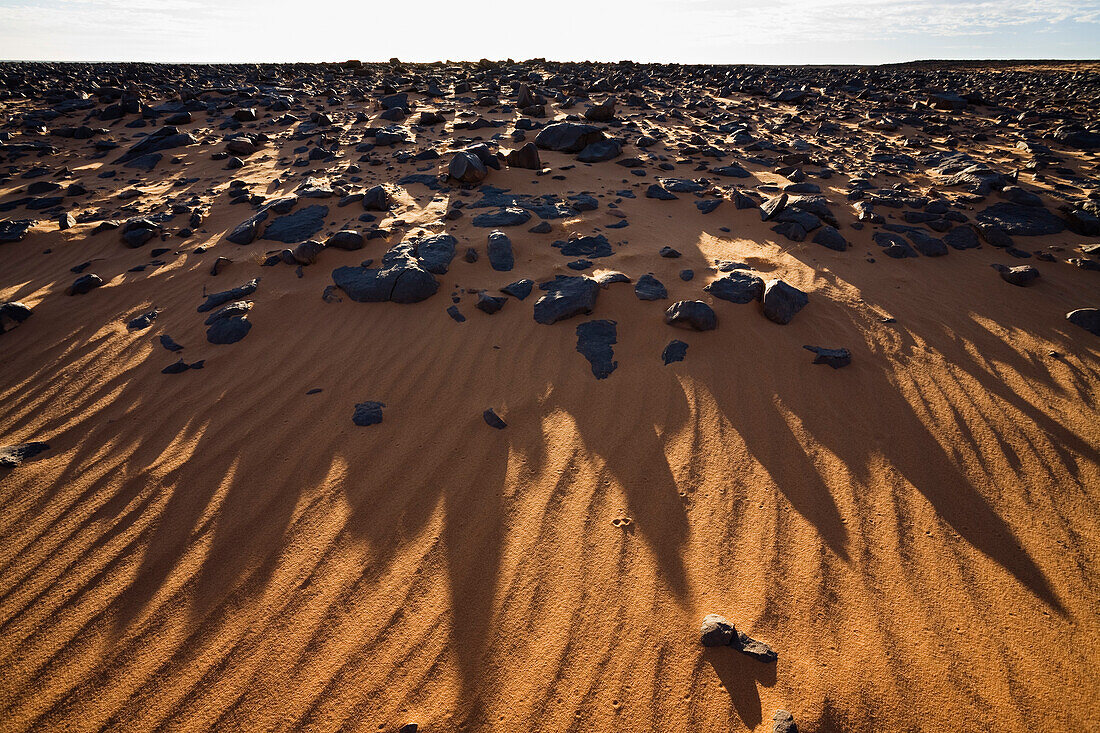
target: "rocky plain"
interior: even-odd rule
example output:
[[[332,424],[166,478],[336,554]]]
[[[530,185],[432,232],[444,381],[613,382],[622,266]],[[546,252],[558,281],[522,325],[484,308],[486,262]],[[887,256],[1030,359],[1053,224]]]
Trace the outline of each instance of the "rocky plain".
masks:
[[[0,682],[0,730],[729,731],[1091,730],[1100,722],[1100,63],[933,62],[873,67],[700,66],[493,61],[417,63],[210,65],[0,63]]]

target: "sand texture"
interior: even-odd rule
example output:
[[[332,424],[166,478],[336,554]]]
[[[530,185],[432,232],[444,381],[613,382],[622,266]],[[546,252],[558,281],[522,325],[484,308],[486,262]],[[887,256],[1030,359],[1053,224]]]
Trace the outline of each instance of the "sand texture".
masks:
[[[31,315],[0,333],[0,447],[45,442],[49,448],[0,469],[0,731],[394,731],[412,722],[422,731],[772,731],[774,711],[791,710],[801,731],[1100,730],[1100,338],[1065,316],[1100,304],[1100,239],[1086,217],[1097,209],[1096,68],[788,70],[482,63],[431,66],[139,67],[0,66],[9,82],[0,104],[0,219],[30,222],[0,246],[0,302],[22,302]],[[622,150],[599,163],[539,145],[537,170],[500,160],[570,114]],[[785,326],[768,319],[761,302],[732,303],[703,288],[731,273],[788,283],[809,299]],[[358,277],[402,253],[399,289],[435,279],[439,291],[414,302],[357,302],[333,278],[339,267]],[[592,312],[539,324],[535,304],[556,275],[597,279],[614,270],[630,280],[596,285]],[[778,652],[776,663],[700,643],[700,622],[714,612]],[[909,240],[908,225],[936,240],[966,228],[978,247],[894,259],[878,234]],[[116,161],[181,110],[192,115],[148,172]],[[804,237],[758,207],[784,193],[824,197]],[[1041,200],[1027,209],[1056,232],[1031,236],[981,213],[1026,194]],[[217,321],[236,343],[210,343],[204,298],[257,279],[256,289],[225,301],[251,303]],[[682,299],[710,305],[718,328],[698,332],[665,324],[665,310]],[[612,320],[615,341],[589,361],[578,349],[578,325]],[[513,226],[475,226],[515,194],[528,220]],[[989,176],[953,181],[940,170],[948,154],[965,154]],[[496,228],[510,239],[515,267],[494,270],[486,243]],[[362,249],[299,246],[350,228],[364,236]],[[277,199],[295,196],[269,212],[246,245],[226,237]],[[221,152],[240,133],[262,133],[234,170]],[[816,365],[808,346],[850,350],[849,366]],[[668,178],[700,183],[663,201],[645,193]],[[812,241],[832,217],[848,248],[840,252]],[[570,238],[599,236],[611,250],[568,255]],[[665,287],[667,297],[643,301],[634,288],[648,272]],[[987,98],[934,105],[948,82]],[[453,235],[454,259],[433,259],[426,237]],[[1023,288],[997,268],[1027,265],[1042,276]],[[356,425],[357,404],[381,402],[381,423]],[[126,247],[126,223],[147,219],[149,240]],[[104,283],[84,294],[67,294],[79,276],[96,273]],[[371,211],[355,196],[380,184],[387,200]],[[665,364],[661,354],[674,338],[688,344],[684,359]],[[525,277],[535,285],[525,300],[497,291]],[[392,124],[408,140],[380,145],[374,132]],[[451,160],[475,142],[489,145],[476,162]],[[492,315],[475,307],[482,293],[506,299]],[[725,177],[711,169],[735,164],[749,177]],[[490,407],[507,426],[494,430],[482,415]],[[444,123],[420,124],[423,111],[441,111]],[[613,114],[583,115],[613,97]],[[598,343],[607,324],[580,329]],[[178,360],[203,367],[161,373]]]

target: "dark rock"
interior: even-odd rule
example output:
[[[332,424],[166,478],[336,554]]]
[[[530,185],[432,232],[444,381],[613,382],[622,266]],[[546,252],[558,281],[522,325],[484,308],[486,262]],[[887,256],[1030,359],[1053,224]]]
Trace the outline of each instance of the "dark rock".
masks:
[[[577,344],[576,349],[590,362],[592,371],[597,379],[603,379],[609,376],[617,367],[617,362],[613,360],[613,351],[612,347],[617,341],[617,335],[616,322],[609,320],[593,320],[578,325],[576,330],[577,338]]]
[[[189,364],[182,359],[168,366],[161,370],[161,374],[180,374],[192,370],[202,369],[204,366],[204,360],[200,360]]]
[[[150,153],[195,144],[197,141],[189,133],[180,133],[178,129],[172,126],[165,126],[144,138],[114,162],[118,164],[124,164]]]
[[[50,446],[47,443],[35,441],[26,443],[0,447],[0,467],[7,468],[14,468],[48,450]]]
[[[138,316],[130,320],[127,324],[128,330],[133,331],[143,330],[150,327],[159,315],[159,311],[155,309]]]
[[[1096,336],[1100,336],[1100,308],[1085,308],[1072,311],[1066,314],[1066,319],[1071,323],[1082,328]]]
[[[484,291],[478,294],[478,300],[475,307],[488,314],[494,314],[503,308],[507,301],[506,297],[490,296]]]
[[[767,644],[749,637],[741,631],[737,631],[735,639],[731,642],[731,646],[748,655],[760,661],[768,663],[775,662],[778,656],[776,652]]]
[[[514,266],[514,257],[510,238],[502,231],[493,231],[488,236],[487,252],[490,264],[493,270],[506,272],[512,270]]]
[[[635,293],[639,300],[647,301],[652,300],[667,299],[668,295],[665,286],[651,274],[644,274],[637,282],[635,286]]]
[[[665,322],[670,325],[702,331],[712,330],[717,327],[717,318],[712,308],[703,301],[693,301],[683,300],[675,303],[668,308],[665,315]]]
[[[705,291],[717,298],[731,302],[741,304],[762,299],[764,291],[764,281],[758,276],[743,271],[733,271],[723,277],[716,280],[704,287]]]
[[[36,223],[32,220],[2,220],[0,223],[0,243],[15,242],[22,240],[29,230]]]
[[[160,344],[167,350],[171,352],[177,352],[185,348],[176,342],[168,335],[160,335],[159,340]]]
[[[611,160],[622,154],[622,146],[617,140],[611,139],[595,141],[586,146],[578,155],[577,160],[584,163],[593,163]]]
[[[21,302],[14,301],[11,301],[0,304],[0,334],[10,331],[14,328],[28,319],[32,314],[32,309]]]
[[[981,247],[977,234],[971,226],[965,224],[956,227],[945,234],[943,241],[948,245],[957,250],[962,250]]]
[[[590,314],[594,309],[600,286],[589,277],[558,275],[554,280],[540,283],[538,288],[546,292],[534,304],[534,317],[537,322],[543,324],[550,324],[582,314]]]
[[[534,143],[538,148],[542,149],[574,153],[580,152],[591,144],[606,139],[604,134],[597,126],[566,121],[548,125],[541,130],[536,137]]]
[[[825,364],[837,369],[851,364],[851,356],[850,351],[846,348],[841,348],[835,349],[806,345],[803,348],[815,353],[814,364]]]
[[[498,416],[492,408],[488,408],[483,413],[483,418],[487,425],[498,430],[506,428],[507,424]]]
[[[774,322],[780,324],[788,324],[793,318],[808,302],[807,294],[779,279],[772,279],[766,283],[763,298],[763,311],[765,316]]]
[[[660,200],[675,200],[679,198],[658,184],[651,184],[647,189],[645,197]]]
[[[276,218],[267,226],[262,236],[263,239],[290,243],[297,243],[307,240],[323,228],[325,219],[329,212],[329,207],[322,205],[316,204],[299,210],[293,213]]]
[[[1034,266],[1028,265],[1023,265],[1011,267],[996,263],[991,266],[998,271],[1002,279],[1011,284],[1022,287],[1029,286],[1035,283],[1040,277],[1040,273]]]
[[[337,232],[330,236],[325,242],[326,247],[352,251],[362,249],[364,245],[364,237],[358,231],[346,229]]]
[[[206,300],[197,309],[198,312],[207,312],[230,301],[241,300],[255,292],[258,286],[259,278],[255,278],[239,287],[206,296]]]
[[[836,251],[844,251],[848,248],[849,244],[845,238],[841,235],[837,229],[830,225],[824,225],[815,235],[811,241],[815,243]]]
[[[567,240],[555,241],[551,246],[560,249],[562,255],[574,257],[590,257],[594,258],[607,257],[614,254],[609,241],[603,234],[585,236],[574,236]]]
[[[456,305],[452,305],[447,308],[446,312],[450,318],[459,323],[464,323],[466,320],[465,316],[460,312]]]
[[[412,243],[401,243],[392,248],[382,258],[382,267],[375,269],[363,267],[341,267],[332,272],[334,284],[356,302],[374,302],[391,301],[399,303],[419,302],[435,294],[440,284],[429,271],[423,267],[420,260],[415,257]]]
[[[96,288],[100,287],[105,283],[97,274],[86,274],[76,279],[70,287],[68,291],[68,295],[78,295],[85,294]]]
[[[506,207],[494,212],[479,214],[472,219],[473,226],[488,228],[515,226],[521,225],[530,220],[531,214],[522,208],[514,207]]]
[[[542,167],[537,146],[533,142],[528,142],[517,150],[511,151],[505,155],[505,163],[508,167],[538,170]]]
[[[382,408],[386,407],[385,403],[374,401],[368,401],[356,404],[352,419],[355,425],[360,426],[367,426],[381,423],[383,419]]]
[[[528,297],[532,291],[534,283],[531,279],[521,279],[505,286],[500,289],[501,292],[514,297],[521,301]]]
[[[674,339],[666,346],[662,353],[662,358],[664,365],[676,362],[683,361],[686,355],[688,344],[682,341]]]
[[[484,180],[488,172],[484,163],[473,153],[465,151],[458,151],[452,158],[448,166],[448,176],[452,179],[461,183],[471,185],[479,183]]]
[[[446,274],[453,259],[457,243],[457,239],[451,235],[445,233],[441,233],[413,240],[415,254],[425,270],[433,274]]]
[[[220,345],[236,343],[244,338],[252,328],[252,323],[244,316],[235,316],[233,317],[223,317],[216,320],[210,325],[206,333],[207,340],[211,343]]]
[[[258,232],[259,225],[267,219],[270,214],[266,209],[245,220],[232,230],[227,237],[227,241],[241,245],[246,245],[253,242]]]
[[[1067,226],[1064,221],[1046,208],[1006,202],[998,202],[978,213],[975,217],[979,224],[996,227],[1010,235],[1035,236],[1061,233]]]
[[[391,199],[389,193],[383,185],[377,185],[365,191],[363,195],[362,204],[363,209],[369,211],[388,211],[391,205]]]

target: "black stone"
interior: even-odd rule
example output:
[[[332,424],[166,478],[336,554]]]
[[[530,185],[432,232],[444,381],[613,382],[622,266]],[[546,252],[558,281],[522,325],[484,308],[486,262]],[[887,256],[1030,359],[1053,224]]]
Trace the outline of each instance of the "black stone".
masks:
[[[374,401],[368,401],[356,404],[352,419],[355,425],[360,426],[367,426],[381,423],[383,419],[382,408],[385,408],[385,403]]]
[[[717,317],[712,308],[702,301],[691,301],[683,300],[675,303],[668,308],[665,315],[665,320],[667,324],[683,328],[689,328],[699,331],[714,330],[717,326]]]
[[[600,319],[579,324],[576,329],[577,339],[576,349],[590,362],[592,371],[597,379],[603,379],[609,376],[617,367],[617,362],[613,360],[613,351],[612,347],[617,341],[616,321]]]

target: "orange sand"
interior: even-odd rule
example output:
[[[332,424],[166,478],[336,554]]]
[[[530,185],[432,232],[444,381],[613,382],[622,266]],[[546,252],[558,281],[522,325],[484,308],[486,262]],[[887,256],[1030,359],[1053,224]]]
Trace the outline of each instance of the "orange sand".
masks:
[[[651,270],[668,287],[671,300],[700,297],[715,258],[741,260],[810,293],[810,305],[786,328],[763,319],[758,306],[712,301],[719,328],[704,334],[678,332],[661,321],[667,302],[639,302],[622,284],[602,293],[594,316],[618,321],[617,370],[598,382],[576,349],[575,321],[536,325],[530,298],[491,316],[461,304],[468,322],[455,324],[444,312],[454,288],[496,288],[523,276],[543,280],[567,272],[564,256],[548,246],[568,234],[616,221],[602,207],[538,235],[509,230],[516,251],[516,270],[494,273],[483,258],[486,230],[473,228],[469,215],[444,227],[445,198],[412,184],[383,226],[405,221],[359,252],[327,251],[298,280],[292,267],[259,268],[262,253],[282,245],[261,240],[242,248],[221,237],[252,212],[219,194],[203,235],[167,245],[187,252],[156,270],[131,275],[158,240],[138,251],[80,224],[67,232],[44,220],[23,242],[1,246],[0,298],[34,305],[33,318],[0,339],[0,444],[45,439],[52,450],[0,478],[0,727],[4,730],[391,730],[416,721],[422,730],[686,731],[769,730],[776,707],[792,710],[803,731],[1100,729],[1100,340],[1065,321],[1064,313],[1098,303],[1097,274],[1052,264],[1034,288],[1010,287],[988,265],[1004,258],[988,247],[943,258],[887,261],[865,231],[841,230],[855,246],[845,254],[780,239],[753,214],[727,204],[702,217],[687,196],[668,203],[642,197],[652,178],[636,179],[611,162],[566,171],[567,180],[494,170],[489,183],[531,193],[604,192],[641,183],[636,200],[623,200],[630,227],[606,232],[612,242],[628,242],[600,264],[637,277]],[[378,257],[405,233],[448,231],[461,240],[453,267],[436,297],[415,305],[321,301],[332,268]],[[138,203],[181,192],[170,181],[182,175],[202,177],[197,193],[237,175],[271,197],[292,191],[297,181],[268,186],[282,169],[270,145],[240,172],[208,160],[213,145],[170,150]],[[201,296],[261,276],[249,337],[231,347],[205,343]],[[703,649],[697,626],[706,613],[720,613],[779,652],[777,665],[762,664],[729,649]],[[116,182],[96,180],[101,162],[64,158],[81,179],[102,187],[88,204],[115,207],[128,170]],[[106,286],[83,297],[64,297],[72,265],[94,258]],[[206,358],[205,370],[167,377],[159,372],[176,359],[155,342],[162,332],[184,345],[187,361]],[[844,370],[815,366],[802,344],[850,347],[854,362]],[[384,423],[365,429],[350,422],[354,403],[376,399],[387,404]],[[665,343],[678,337],[690,343],[686,361],[666,367],[659,361]],[[347,226],[362,212],[332,201],[325,233]],[[414,166],[364,167],[366,184],[395,181]],[[844,175],[823,183],[843,224],[854,220],[839,191]],[[163,310],[153,329],[130,334],[125,323],[153,306]],[[1021,242],[1026,249],[1086,242],[1071,233]],[[492,431],[480,413],[492,406],[509,428]],[[235,261],[216,279],[207,273],[216,256]],[[552,167],[574,162],[570,155],[542,152]],[[664,244],[685,253],[678,261],[655,256]],[[467,245],[482,250],[479,263],[461,260]],[[699,274],[685,284],[676,276],[686,266]]]

